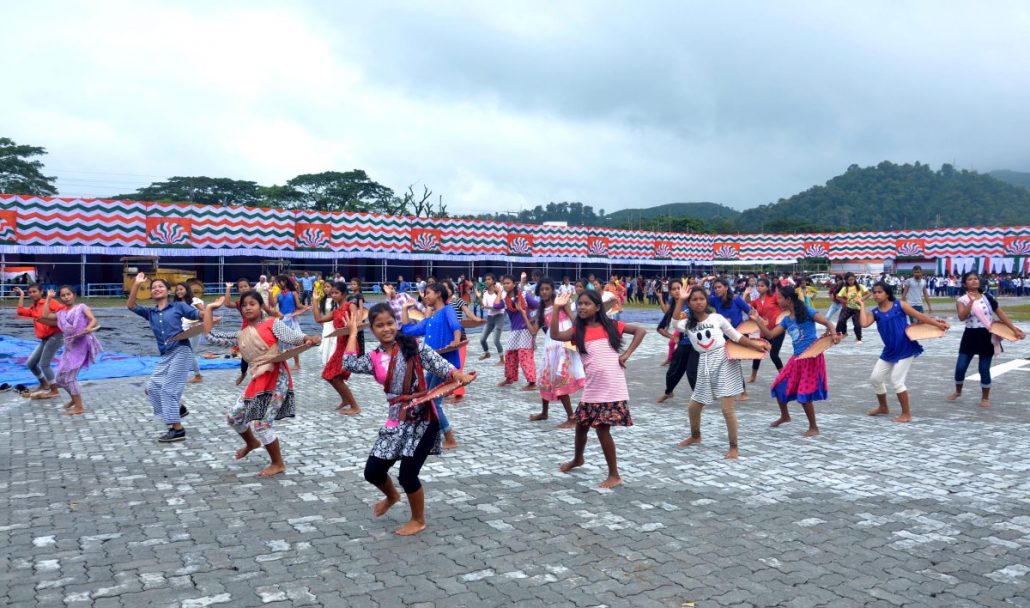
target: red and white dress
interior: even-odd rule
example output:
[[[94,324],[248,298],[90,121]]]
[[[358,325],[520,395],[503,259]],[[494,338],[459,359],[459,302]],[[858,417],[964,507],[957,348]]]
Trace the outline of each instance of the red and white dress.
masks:
[[[542,331],[543,339],[543,368],[539,375],[539,383],[541,398],[548,401],[557,400],[560,396],[571,395],[583,389],[586,379],[582,360],[578,352],[567,347],[569,343],[552,340],[548,334],[553,314],[553,306],[549,306],[544,310]],[[564,331],[572,328],[572,322],[564,311],[559,310],[559,330]]]

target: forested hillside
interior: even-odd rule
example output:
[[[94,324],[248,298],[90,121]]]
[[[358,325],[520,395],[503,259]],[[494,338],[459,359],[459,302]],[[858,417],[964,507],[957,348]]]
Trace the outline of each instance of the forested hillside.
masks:
[[[1030,218],[1030,191],[974,171],[958,170],[946,163],[937,171],[920,163],[900,165],[884,161],[874,167],[850,166],[845,173],[830,180],[823,186],[817,186],[773,204],[764,205],[743,211],[735,223],[740,231],[790,232],[805,231],[877,230],[944,226],[1025,224]]]

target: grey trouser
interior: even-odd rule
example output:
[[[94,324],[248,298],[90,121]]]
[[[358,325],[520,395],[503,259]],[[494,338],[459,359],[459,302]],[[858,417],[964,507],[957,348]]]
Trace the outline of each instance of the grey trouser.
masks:
[[[494,334],[494,343],[498,354],[502,354],[501,339],[501,335],[503,331],[505,314],[504,313],[486,317],[486,322],[481,335],[480,344],[486,354],[489,354],[488,341],[489,335],[496,330]]]
[[[64,340],[63,334],[57,333],[42,340],[27,360],[26,365],[30,372],[38,379],[42,382],[44,380],[49,384],[53,384],[55,377],[54,371],[51,368],[51,364],[54,357],[63,344]]]

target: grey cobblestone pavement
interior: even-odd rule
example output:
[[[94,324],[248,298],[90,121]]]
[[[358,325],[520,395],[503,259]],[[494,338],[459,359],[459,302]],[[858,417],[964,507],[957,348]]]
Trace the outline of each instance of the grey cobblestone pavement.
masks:
[[[0,397],[0,603],[12,606],[514,606],[1030,606],[1030,364],[996,377],[991,409],[978,408],[976,383],[959,403],[947,403],[958,333],[926,345],[909,378],[915,421],[905,426],[863,415],[876,401],[866,379],[881,347],[874,330],[862,347],[849,342],[828,353],[831,399],[817,408],[822,436],[803,440],[804,415],[793,407],[794,422],[774,430],[767,427],[778,411],[767,395],[773,367],[765,362],[749,402],[739,404],[741,460],[726,462],[723,419],[716,409],[704,413],[705,443],[688,451],[674,447],[686,434],[685,381],[673,402],[655,405],[666,371],[658,366],[665,343],[652,333],[629,366],[634,427],[613,430],[625,484],[611,492],[597,489],[606,469],[595,438],[591,435],[586,466],[566,476],[556,469],[572,452],[572,431],[526,419],[540,407],[535,394],[495,388],[502,368],[476,362],[478,345],[470,352],[470,367],[482,373],[465,404],[448,406],[461,448],[429,461],[421,476],[427,492],[428,530],[414,538],[399,538],[391,532],[408,517],[404,502],[378,521],[369,512],[378,492],[362,480],[363,465],[385,410],[382,390],[366,377],[351,382],[365,413],[352,419],[332,413],[332,391],[320,378],[315,352],[306,353],[298,381],[298,417],[278,425],[289,472],[271,480],[255,476],[267,457],[259,451],[240,463],[231,458],[240,441],[224,423],[224,410],[236,397],[235,372],[208,373],[203,384],[187,386],[189,441],[165,447],[153,441],[163,428],[149,416],[140,378],[86,383],[87,416],[61,416],[59,402],[30,402],[9,394]],[[1030,355],[1030,344],[1020,344],[996,362],[998,366]]]

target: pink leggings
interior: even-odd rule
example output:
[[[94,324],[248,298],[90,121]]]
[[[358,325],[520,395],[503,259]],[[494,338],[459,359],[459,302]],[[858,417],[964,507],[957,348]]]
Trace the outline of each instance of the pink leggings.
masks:
[[[536,371],[534,357],[534,351],[531,349],[519,349],[505,351],[505,380],[508,382],[516,382],[518,379],[518,368],[521,367],[528,383],[535,383],[536,379]]]

